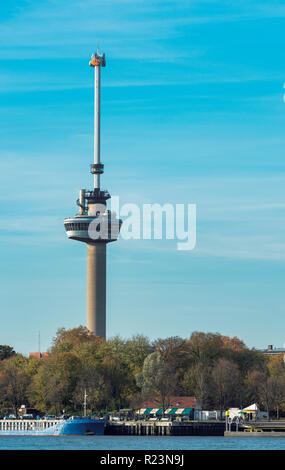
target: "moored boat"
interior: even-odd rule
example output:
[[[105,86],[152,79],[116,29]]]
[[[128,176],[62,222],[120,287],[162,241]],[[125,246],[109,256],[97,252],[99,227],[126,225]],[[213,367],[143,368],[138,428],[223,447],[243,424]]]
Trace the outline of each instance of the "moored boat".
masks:
[[[103,419],[93,419],[85,417],[81,418],[82,417],[72,417],[66,421],[65,419],[61,430],[60,435],[103,435],[104,433],[105,425],[107,421]]]
[[[0,421],[0,435],[57,435],[103,435],[107,421],[101,418],[94,418],[75,416],[73,416],[67,419],[55,420],[50,421],[44,420],[12,420],[10,421],[6,420]]]

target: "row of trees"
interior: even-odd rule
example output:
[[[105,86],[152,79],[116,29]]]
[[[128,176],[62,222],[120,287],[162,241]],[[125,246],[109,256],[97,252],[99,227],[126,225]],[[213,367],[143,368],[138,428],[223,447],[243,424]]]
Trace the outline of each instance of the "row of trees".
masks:
[[[83,326],[71,330],[59,329],[53,341],[48,357],[41,359],[29,358],[17,353],[9,346],[0,346],[0,412],[6,412],[13,409],[15,413],[22,404],[36,409],[43,413],[61,414],[64,409],[66,413],[82,411],[83,393],[87,390],[89,411],[98,413],[123,408],[139,408],[145,398],[157,398],[162,405],[167,404],[172,395],[195,396],[202,408],[224,410],[230,407],[243,407],[257,401],[267,412],[274,412],[278,417],[285,409],[285,365],[282,356],[269,357],[256,350],[247,348],[241,340],[211,333],[194,332],[189,339],[174,337],[150,342],[145,336],[138,336],[125,340],[118,337],[105,341],[91,333]]]

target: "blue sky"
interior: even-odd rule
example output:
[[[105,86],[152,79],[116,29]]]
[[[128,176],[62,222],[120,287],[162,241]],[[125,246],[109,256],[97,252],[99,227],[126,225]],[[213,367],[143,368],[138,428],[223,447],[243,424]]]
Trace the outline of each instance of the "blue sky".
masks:
[[[138,333],[154,338],[178,335],[188,338],[193,331],[210,331],[240,337],[250,347],[282,346],[285,341],[284,296],[285,250],[284,194],[285,176],[284,150],[285,105],[283,101],[285,74],[285,6],[280,2],[245,1],[127,0],[59,1],[12,0],[1,4],[0,53],[0,98],[1,270],[1,315],[0,344],[9,344],[24,354],[38,349],[38,331],[41,335],[41,350],[48,349],[58,327],[72,328],[86,322],[86,246],[66,239],[62,219],[75,214],[79,188],[92,188],[92,178],[88,170],[93,157],[93,74],[87,63],[98,42],[107,59],[107,66],[102,72],[102,159],[106,167],[101,185],[124,202],[146,203],[197,203],[197,246],[193,252],[177,252],[175,240],[122,240],[108,247],[107,322],[108,338],[118,334],[125,338]]]

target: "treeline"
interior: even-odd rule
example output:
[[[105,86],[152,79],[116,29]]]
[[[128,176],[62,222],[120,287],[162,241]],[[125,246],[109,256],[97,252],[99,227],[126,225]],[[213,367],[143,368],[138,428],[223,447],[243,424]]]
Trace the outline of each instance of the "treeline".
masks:
[[[267,356],[256,350],[247,348],[245,344],[236,337],[232,338],[215,333],[194,332],[189,339],[172,337],[151,342],[145,336],[136,336],[127,340],[116,337],[105,341],[91,333],[84,326],[69,330],[59,329],[53,341],[48,357],[42,359],[26,357],[16,353],[10,346],[0,346],[0,414],[17,411],[22,404],[44,413],[59,415],[63,413],[81,413],[85,389],[87,393],[88,413],[100,413],[125,408],[138,409],[145,398],[157,398],[161,404],[167,406],[170,396],[195,396],[203,409],[225,410],[230,407],[242,407],[257,402],[270,413],[274,412],[279,418],[280,412],[285,411],[285,365],[282,356]]]

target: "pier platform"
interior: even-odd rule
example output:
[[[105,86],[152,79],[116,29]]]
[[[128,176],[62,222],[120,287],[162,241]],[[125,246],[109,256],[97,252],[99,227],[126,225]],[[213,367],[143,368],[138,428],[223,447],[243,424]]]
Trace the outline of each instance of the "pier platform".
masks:
[[[238,429],[235,429],[235,425],[233,425],[231,430],[226,429],[224,433],[224,437],[281,437],[285,438],[285,420],[277,420],[275,421],[259,421],[250,423],[240,424],[238,425]]]
[[[265,437],[275,438],[279,437],[281,438],[285,438],[285,432],[280,432],[276,431],[270,432],[271,431],[259,432],[254,431],[250,432],[246,432],[242,431],[235,432],[225,431],[224,436],[225,437],[246,437],[244,438],[250,437],[248,438],[256,437],[260,438]]]
[[[225,421],[191,421],[187,422],[157,421],[147,421],[125,421],[121,423],[108,423],[105,430],[105,434],[110,435],[134,435],[138,436],[142,435],[157,436],[223,436],[225,431]]]

